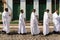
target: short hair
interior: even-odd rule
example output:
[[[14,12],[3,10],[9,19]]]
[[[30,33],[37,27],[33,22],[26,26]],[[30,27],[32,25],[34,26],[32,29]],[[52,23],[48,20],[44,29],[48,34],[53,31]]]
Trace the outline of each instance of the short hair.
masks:
[[[49,12],[49,9],[46,9],[47,12]]]
[[[19,10],[22,11],[23,11],[23,9]]]
[[[5,11],[8,12],[8,8],[5,8]]]
[[[22,14],[23,10],[23,9],[21,9],[20,11]]]
[[[36,9],[33,9],[33,11],[36,11]]]
[[[54,10],[57,11],[59,10]]]

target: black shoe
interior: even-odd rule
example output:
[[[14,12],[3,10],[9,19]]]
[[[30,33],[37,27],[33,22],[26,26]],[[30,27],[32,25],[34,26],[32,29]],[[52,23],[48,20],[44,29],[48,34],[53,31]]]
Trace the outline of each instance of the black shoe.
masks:
[[[21,33],[21,35],[26,35],[26,33]]]
[[[60,32],[53,31],[53,33],[57,34],[58,33]]]
[[[16,33],[20,35],[22,33]]]
[[[3,33],[7,33],[6,32],[2,30],[1,32]]]
[[[2,32],[6,32],[4,31],[2,30]]]
[[[31,35],[34,36],[36,35]]]
[[[34,33],[32,36],[36,36]]]
[[[5,33],[8,35],[10,35],[10,33]]]
[[[53,33],[56,33],[56,31],[53,31]]]

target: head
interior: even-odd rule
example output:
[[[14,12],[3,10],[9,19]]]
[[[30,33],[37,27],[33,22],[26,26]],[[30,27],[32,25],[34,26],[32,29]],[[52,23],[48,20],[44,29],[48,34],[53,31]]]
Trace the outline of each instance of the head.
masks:
[[[56,13],[58,13],[58,10],[55,10]]]
[[[33,9],[34,14],[36,11],[36,9]]]
[[[21,9],[20,12],[23,13],[24,13],[23,9]]]
[[[8,8],[5,8],[5,11],[8,12]]]
[[[49,9],[46,9],[46,12],[49,13]]]

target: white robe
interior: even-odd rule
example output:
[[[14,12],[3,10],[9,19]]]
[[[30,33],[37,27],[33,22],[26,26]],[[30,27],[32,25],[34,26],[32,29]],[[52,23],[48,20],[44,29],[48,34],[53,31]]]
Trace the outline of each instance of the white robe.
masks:
[[[43,24],[43,34],[46,35],[49,33],[49,19],[48,14],[50,13],[44,12]]]
[[[8,33],[10,32],[9,25],[10,27],[10,21],[9,17],[10,19],[9,12],[5,12],[5,10],[2,14],[2,18],[3,26],[3,31],[7,31],[5,32]]]
[[[41,33],[40,32],[38,26],[38,21],[36,16],[34,12],[31,13],[30,25],[31,27],[30,26],[31,30],[31,33],[32,35],[37,34]]]
[[[59,19],[57,13],[55,13],[57,12],[53,13],[53,21],[54,27],[54,31],[58,32],[59,30]]]
[[[57,17],[58,24],[57,31],[59,31],[60,33],[60,16]]]
[[[20,12],[19,19],[19,25],[18,30],[18,34],[23,33],[21,34],[26,33],[25,23],[24,19],[24,15],[21,13]]]

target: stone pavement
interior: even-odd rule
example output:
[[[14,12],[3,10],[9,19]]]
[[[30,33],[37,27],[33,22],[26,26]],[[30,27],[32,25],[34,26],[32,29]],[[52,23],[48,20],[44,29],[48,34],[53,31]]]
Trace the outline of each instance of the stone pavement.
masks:
[[[46,36],[43,35],[42,32],[43,31],[41,27],[40,31],[41,31],[39,35],[32,36],[30,32],[30,30],[31,29],[27,28],[27,33],[28,34],[24,35],[19,34],[21,35],[17,34],[17,30],[19,29],[15,28],[11,28],[10,31],[10,35],[4,34],[1,32],[0,33],[0,40],[60,40],[60,33],[55,34],[54,35],[53,30],[54,29],[50,28],[50,34]],[[2,30],[1,28],[0,31]]]

